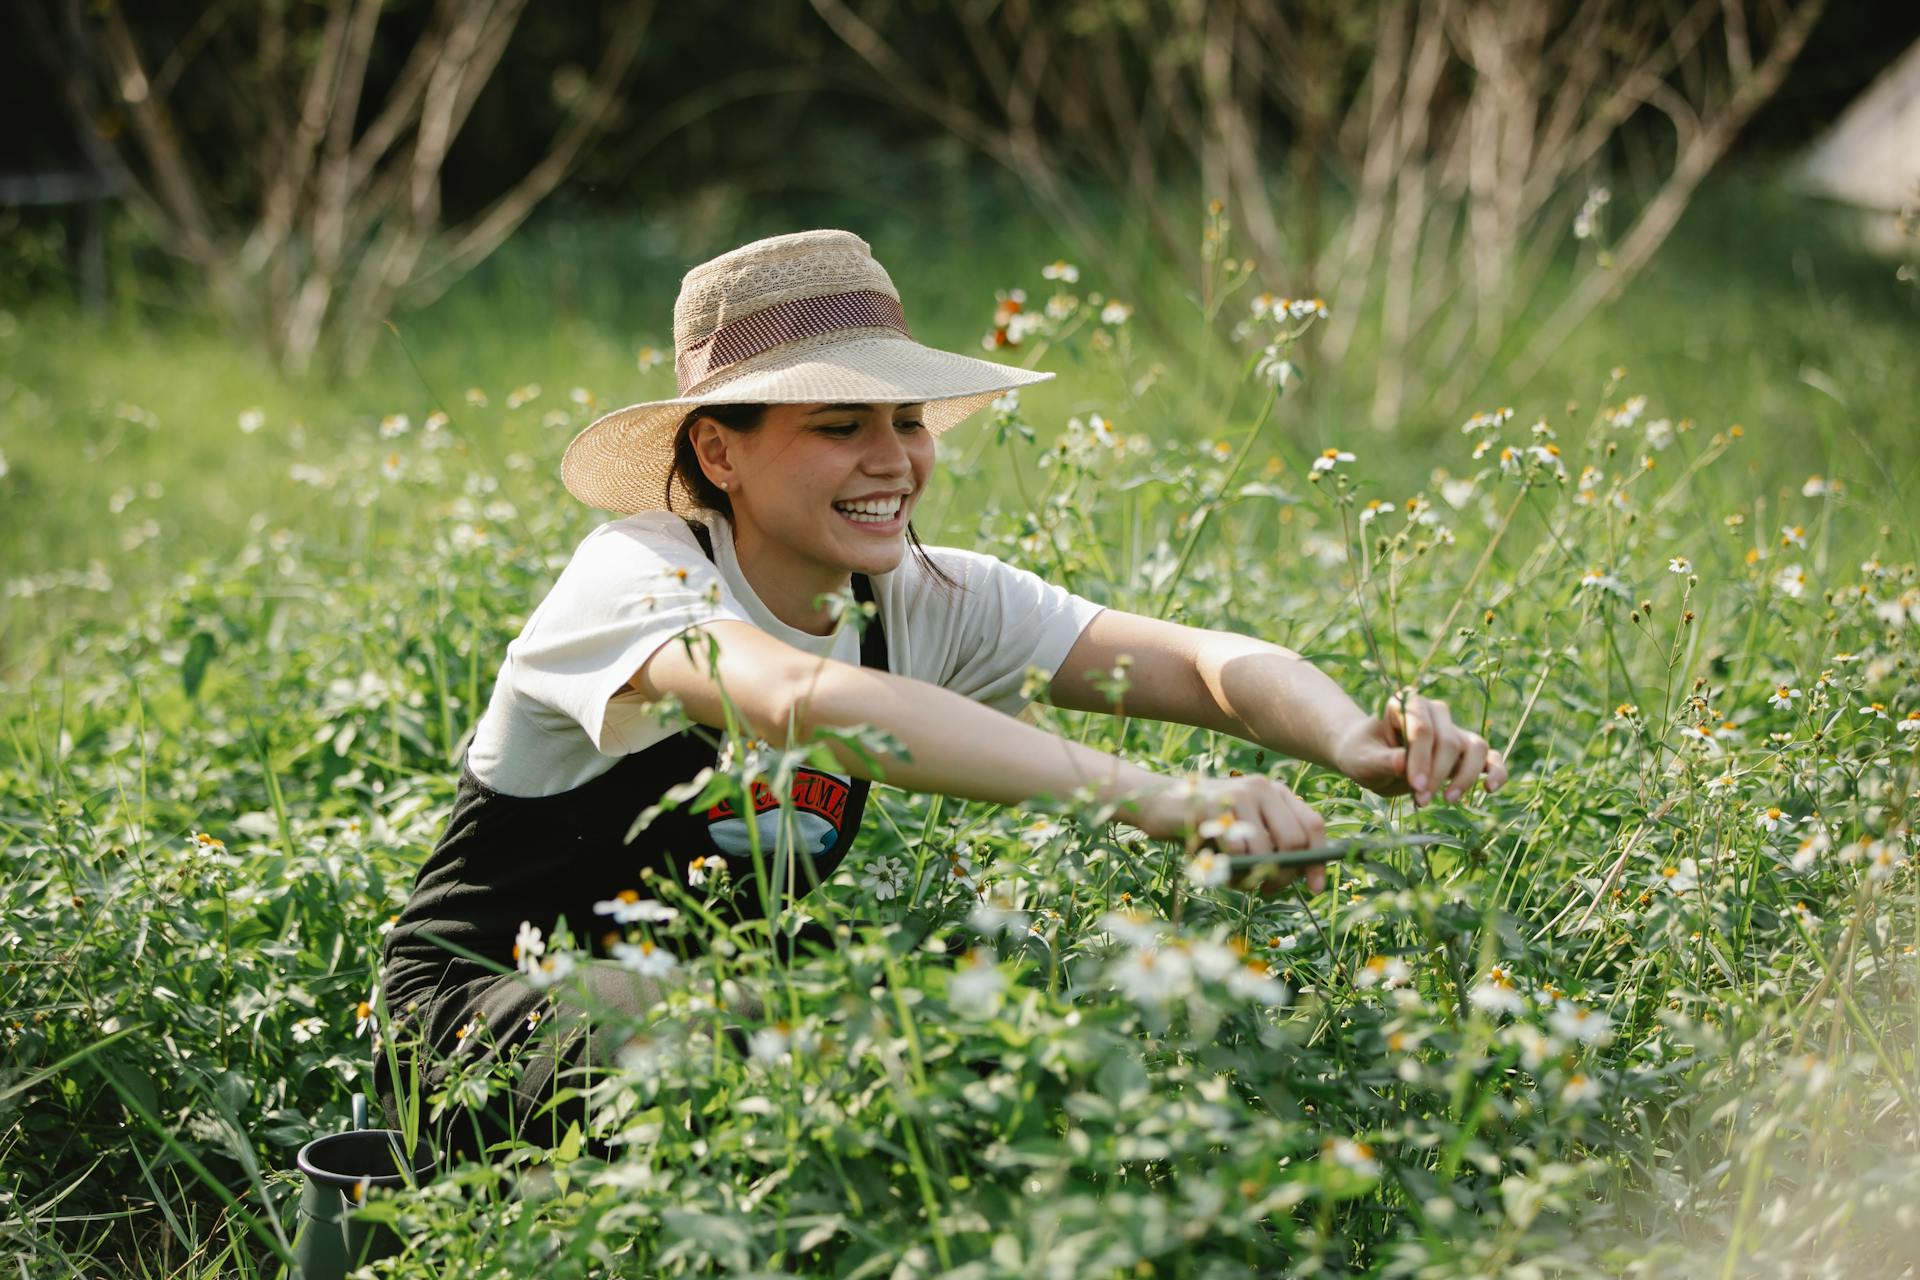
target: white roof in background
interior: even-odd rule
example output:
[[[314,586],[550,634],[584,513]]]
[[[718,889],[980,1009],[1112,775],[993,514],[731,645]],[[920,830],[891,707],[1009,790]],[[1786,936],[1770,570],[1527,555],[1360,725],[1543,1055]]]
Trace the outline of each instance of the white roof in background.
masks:
[[[1864,207],[1892,211],[1920,205],[1920,41],[1916,43],[1843,112],[1832,128],[1810,148],[1793,175],[1801,186],[1813,192]]]

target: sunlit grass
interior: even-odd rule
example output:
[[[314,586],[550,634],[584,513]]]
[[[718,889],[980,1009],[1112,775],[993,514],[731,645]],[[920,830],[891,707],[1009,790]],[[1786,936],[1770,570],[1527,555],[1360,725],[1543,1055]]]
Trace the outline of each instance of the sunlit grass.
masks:
[[[1340,866],[1325,895],[1261,899],[1197,883],[1185,855],[1071,803],[1019,812],[877,789],[858,851],[808,912],[850,926],[841,952],[782,967],[752,935],[712,949],[711,901],[756,879],[744,864],[692,891],[636,884],[680,913],[631,935],[708,941],[690,976],[736,982],[766,998],[745,1049],[704,1029],[688,994],[643,1026],[597,1099],[613,1162],[522,1148],[380,1204],[412,1240],[404,1275],[781,1270],[850,1275],[1534,1274],[1894,1275],[1920,1261],[1920,957],[1912,811],[1920,730],[1920,573],[1901,485],[1914,473],[1897,301],[1757,310],[1741,292],[1680,318],[1657,280],[1537,390],[1491,395],[1479,413],[1386,436],[1349,425],[1313,356],[1313,313],[1253,307],[1254,280],[1212,299],[1249,326],[1209,356],[1219,415],[1207,415],[1134,337],[1141,314],[1103,316],[1097,265],[1045,278],[1047,255],[967,287],[978,307],[932,340],[976,350],[1003,289],[1041,320],[999,355],[1073,371],[980,417],[944,446],[928,539],[984,549],[1116,606],[1259,634],[1302,650],[1368,703],[1415,674],[1511,755],[1502,794],[1416,812],[1244,744],[1180,726],[1036,710],[1042,723],[1165,771],[1274,770],[1322,810],[1335,834],[1424,830],[1450,842]],[[560,489],[553,460],[569,435],[605,405],[665,392],[668,375],[596,327],[467,342],[406,325],[414,361],[309,400],[215,337],[137,335],[95,348],[78,321],[16,333],[3,484],[43,521],[7,524],[10,636],[58,639],[20,647],[0,783],[5,1018],[0,1150],[14,1210],[0,1237],[27,1269],[251,1275],[292,1222],[294,1148],[340,1126],[391,1012],[373,987],[380,937],[447,816],[457,763],[503,648],[594,519]],[[492,1081],[472,1059],[392,1123],[434,1129]],[[53,577],[97,555],[114,583],[79,624],[29,625],[91,588]],[[64,424],[91,457],[18,438],[22,423]],[[724,787],[793,759],[739,751]]]

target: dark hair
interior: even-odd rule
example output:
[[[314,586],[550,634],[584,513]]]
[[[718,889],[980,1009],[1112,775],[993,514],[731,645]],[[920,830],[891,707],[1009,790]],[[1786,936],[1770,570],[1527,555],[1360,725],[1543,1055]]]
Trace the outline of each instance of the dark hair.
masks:
[[[732,522],[733,514],[730,495],[711,481],[700,466],[691,437],[693,425],[700,417],[708,417],[727,429],[744,434],[753,432],[762,425],[768,404],[719,404],[696,407],[687,413],[676,429],[673,444],[673,465],[666,484],[665,505],[670,512],[673,508],[674,481],[677,477],[700,506],[721,512]],[[909,519],[907,533],[911,551],[928,576],[948,590],[964,590],[962,584],[937,565],[926,551]]]

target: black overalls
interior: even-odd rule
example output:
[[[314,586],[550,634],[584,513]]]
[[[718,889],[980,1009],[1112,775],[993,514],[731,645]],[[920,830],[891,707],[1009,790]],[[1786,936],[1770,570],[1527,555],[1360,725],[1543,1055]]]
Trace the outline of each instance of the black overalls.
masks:
[[[386,1035],[423,1036],[436,1052],[420,1061],[422,1103],[442,1081],[443,1059],[459,1046],[458,1030],[477,1014],[486,1029],[485,1049],[468,1045],[467,1056],[506,1058],[534,1034],[531,1013],[551,1024],[552,1000],[513,973],[497,974],[442,948],[421,934],[432,933],[513,969],[515,936],[523,920],[549,934],[561,915],[582,947],[603,958],[621,933],[592,907],[629,889],[650,897],[640,870],[684,881],[684,869],[695,857],[722,855],[740,884],[731,901],[738,919],[761,913],[750,861],[739,853],[745,818],[726,803],[693,813],[683,805],[662,813],[628,845],[623,839],[636,817],[670,787],[716,764],[717,750],[692,727],[624,758],[607,772],[572,790],[539,798],[496,793],[480,782],[463,759],[456,800],[446,830],[418,873],[411,895],[383,948],[382,985],[392,1021]],[[797,884],[824,881],[842,861],[859,830],[870,782],[804,768],[797,771],[790,793],[815,849],[811,869],[797,868]],[[549,1069],[577,1064],[577,1040],[556,1055],[531,1055],[513,1106],[517,1122],[553,1092]],[[523,1134],[535,1142],[563,1133],[570,1118],[586,1123],[584,1100],[572,1099]],[[876,615],[861,637],[861,665],[889,669],[885,632]],[[454,1107],[441,1148],[477,1153],[472,1121]],[[396,1091],[383,1052],[375,1054],[374,1087],[391,1123],[397,1120]],[[495,1141],[508,1130],[505,1105],[481,1123],[483,1141]],[[778,811],[778,797],[756,782],[756,812]],[[855,573],[851,586],[862,604],[874,599],[869,577]],[[688,521],[710,561],[714,554],[707,527]]]

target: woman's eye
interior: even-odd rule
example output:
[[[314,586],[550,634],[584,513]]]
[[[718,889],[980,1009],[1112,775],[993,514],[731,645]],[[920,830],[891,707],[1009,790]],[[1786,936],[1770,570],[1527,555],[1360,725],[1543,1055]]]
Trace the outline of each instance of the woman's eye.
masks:
[[[837,438],[847,438],[859,430],[858,424],[836,424],[815,428],[821,432]],[[897,420],[894,425],[896,429],[912,432],[924,429],[923,420]]]

